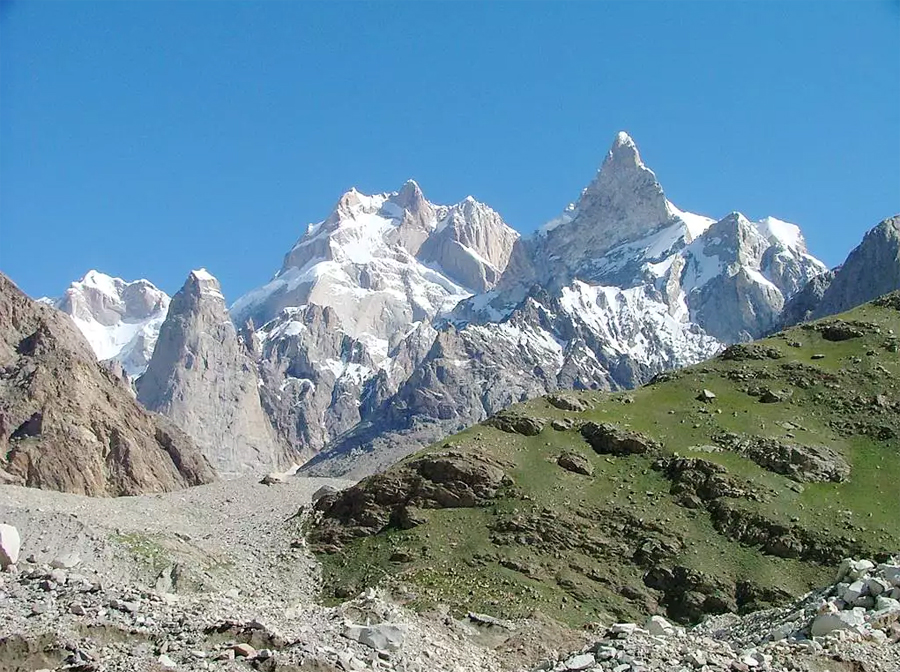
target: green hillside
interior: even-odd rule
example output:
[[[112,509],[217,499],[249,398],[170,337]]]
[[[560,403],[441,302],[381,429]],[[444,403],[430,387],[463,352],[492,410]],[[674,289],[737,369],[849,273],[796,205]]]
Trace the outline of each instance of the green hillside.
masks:
[[[657,610],[683,622],[725,610],[747,610],[782,601],[830,580],[834,564],[846,555],[886,556],[900,547],[900,292],[842,315],[791,329],[753,344],[732,346],[716,359],[662,376],[643,388],[623,393],[567,392],[526,402],[413,456],[341,494],[319,500],[320,519],[309,530],[310,541],[322,559],[326,599],[342,598],[376,584],[392,587],[397,597],[421,609],[439,605],[513,618],[539,611],[575,626],[591,620],[635,620]]]

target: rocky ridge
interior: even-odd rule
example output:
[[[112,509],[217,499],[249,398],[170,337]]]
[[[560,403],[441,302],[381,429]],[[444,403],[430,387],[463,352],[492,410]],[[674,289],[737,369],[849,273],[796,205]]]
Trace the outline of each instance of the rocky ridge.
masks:
[[[190,439],[164,418],[147,412],[136,403],[126,382],[99,365],[86,340],[68,317],[50,307],[29,299],[7,278],[0,273],[0,472],[3,482],[101,496],[131,495],[143,492],[178,489],[211,481],[216,475]]]

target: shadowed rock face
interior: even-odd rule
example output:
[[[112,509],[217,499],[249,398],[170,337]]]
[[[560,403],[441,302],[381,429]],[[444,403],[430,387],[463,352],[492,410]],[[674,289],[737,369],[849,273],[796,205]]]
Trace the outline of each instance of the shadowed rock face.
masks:
[[[288,451],[277,440],[261,405],[255,364],[248,356],[228,315],[218,281],[203,270],[192,272],[183,287],[173,298],[147,371],[137,384],[138,398],[147,408],[164,414],[193,438],[209,461],[222,474],[268,471],[289,461]]]
[[[7,278],[0,273],[0,450],[4,481],[35,487],[98,496],[132,495],[147,492],[172,490],[213,481],[216,475],[190,439],[164,419],[140,409],[122,380],[103,369],[75,325],[59,311],[29,299]]]
[[[812,315],[816,318],[839,313],[893,291],[900,289],[900,214],[883,221],[868,232],[859,246],[852,251],[845,262],[835,273],[834,279],[825,291],[821,302]]]
[[[867,232],[861,244],[854,249],[840,267],[817,276],[808,282],[785,306],[781,321],[784,326],[791,326],[807,320],[817,319],[845,311],[881,296],[900,289],[900,215],[896,215],[883,221]]]

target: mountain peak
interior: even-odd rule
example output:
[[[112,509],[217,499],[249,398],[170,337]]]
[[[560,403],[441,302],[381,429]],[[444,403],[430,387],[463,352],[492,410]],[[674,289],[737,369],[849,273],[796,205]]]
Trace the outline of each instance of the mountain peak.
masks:
[[[604,166],[620,164],[621,165],[640,168],[645,168],[640,156],[639,151],[636,144],[630,135],[624,131],[617,132],[617,134],[604,162]]]
[[[73,283],[72,287],[81,286],[95,289],[106,295],[113,297],[118,297],[118,289],[117,284],[122,285],[126,284],[121,279],[110,276],[94,269],[90,269],[79,282]]]
[[[204,268],[200,268],[191,271],[181,291],[185,293],[199,296],[204,295],[224,300],[219,281]]]
[[[425,205],[427,205],[427,201],[418,183],[412,179],[408,179],[398,192],[390,197],[390,201],[400,208],[409,211],[414,214],[420,212]]]

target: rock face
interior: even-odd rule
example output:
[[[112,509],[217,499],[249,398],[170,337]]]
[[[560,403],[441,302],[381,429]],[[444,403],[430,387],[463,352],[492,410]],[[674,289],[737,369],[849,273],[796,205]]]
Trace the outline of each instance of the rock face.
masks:
[[[839,313],[893,291],[900,289],[900,214],[884,220],[866,234],[861,244],[850,253],[843,265],[834,271],[833,278],[828,284],[827,277],[813,283],[814,287],[827,284],[818,303],[810,312],[809,317],[815,319]]]
[[[71,317],[91,346],[99,361],[110,360],[118,362],[129,377],[136,378],[145,371],[153,352],[160,328],[168,310],[170,297],[146,280],[128,282],[91,270],[79,281],[72,283],[61,298],[46,301]]]
[[[0,451],[4,457],[0,466],[12,482],[34,487],[100,496],[129,495],[144,492],[170,490],[213,481],[215,474],[189,438],[160,417],[149,414],[138,406],[123,382],[100,367],[91,348],[69,318],[50,307],[30,300],[7,278],[0,273]]]
[[[228,315],[219,282],[203,269],[190,273],[183,287],[173,298],[156,347],[146,373],[140,378],[137,385],[138,399],[145,407],[166,415],[194,439],[212,465],[223,475],[268,471],[291,460],[288,452],[276,438],[260,402],[255,362],[247,354]]]

